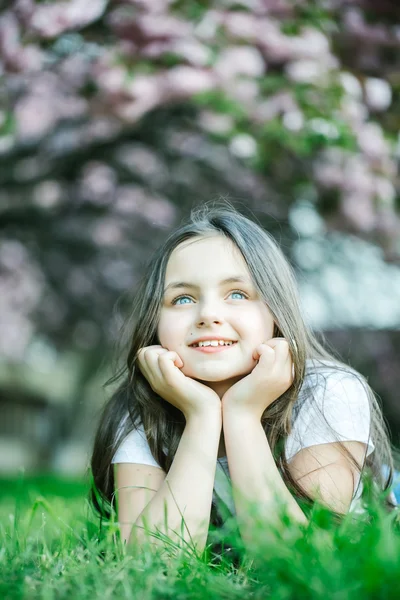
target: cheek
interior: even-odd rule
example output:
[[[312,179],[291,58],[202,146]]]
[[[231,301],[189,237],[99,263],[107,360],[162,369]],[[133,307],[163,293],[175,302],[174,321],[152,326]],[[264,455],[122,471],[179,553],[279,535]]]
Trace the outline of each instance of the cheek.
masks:
[[[274,326],[274,320],[270,313],[265,310],[261,310],[250,314],[245,318],[241,319],[240,327],[245,333],[246,331],[253,337],[258,339],[261,335],[262,338],[268,337],[269,339],[273,336]]]
[[[266,309],[261,316],[261,320],[262,324],[260,330],[264,331],[265,334],[271,338],[273,335],[275,324],[273,316],[270,313],[268,309]]]
[[[170,337],[170,331],[171,327],[169,326],[167,321],[165,318],[161,317],[159,322],[157,331],[158,333],[158,337],[161,345],[164,347]]]
[[[272,338],[275,328],[275,323],[271,316],[268,321],[267,328],[268,333]]]
[[[180,345],[184,343],[185,338],[184,333],[184,329],[181,321],[174,319],[161,317],[159,323],[157,331],[158,331],[158,337],[161,345],[165,347],[172,347],[175,349]]]

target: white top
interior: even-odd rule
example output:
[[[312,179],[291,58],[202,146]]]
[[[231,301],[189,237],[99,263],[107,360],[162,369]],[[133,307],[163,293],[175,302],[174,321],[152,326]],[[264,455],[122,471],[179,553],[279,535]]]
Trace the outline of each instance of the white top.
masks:
[[[313,371],[313,360],[307,360],[305,378],[294,406],[292,420],[292,430],[285,441],[285,450],[288,463],[300,449],[318,444],[329,443],[337,441],[357,441],[367,444],[367,457],[374,451],[375,446],[369,438],[370,420],[370,409],[367,395],[363,385],[355,375],[333,369],[328,361],[323,361],[325,368]],[[112,463],[137,463],[160,467],[152,455],[142,426],[137,430],[132,431],[123,441],[113,458]],[[216,495],[223,500],[233,515],[235,512],[227,458],[218,458],[214,487],[214,501]],[[359,501],[362,494],[362,482],[348,510],[356,512],[362,511]],[[357,488],[358,483],[356,479],[354,492]],[[309,397],[312,392],[314,400]]]

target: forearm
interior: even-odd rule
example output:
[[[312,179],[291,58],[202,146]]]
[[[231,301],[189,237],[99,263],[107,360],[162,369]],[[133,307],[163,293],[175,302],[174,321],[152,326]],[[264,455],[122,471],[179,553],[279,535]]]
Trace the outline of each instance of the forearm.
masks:
[[[224,436],[230,474],[232,482],[235,507],[242,538],[246,542],[246,528],[249,524],[248,511],[248,501],[252,501],[257,505],[258,513],[267,522],[276,522],[276,513],[281,506],[285,505],[288,512],[295,520],[306,523],[307,519],[283,481],[275,462],[266,436],[260,421],[247,414],[239,414],[233,411],[224,411],[223,418]]]
[[[139,540],[148,539],[147,529],[151,532],[159,531],[181,546],[187,542],[191,545],[192,541],[200,552],[204,549],[208,533],[218,449],[222,426],[222,419],[220,413],[199,417],[188,418],[177,451],[170,469],[161,487],[137,519],[132,529],[131,540]],[[163,541],[151,536],[150,540],[152,544],[164,546]],[[182,527],[182,516],[185,522]]]

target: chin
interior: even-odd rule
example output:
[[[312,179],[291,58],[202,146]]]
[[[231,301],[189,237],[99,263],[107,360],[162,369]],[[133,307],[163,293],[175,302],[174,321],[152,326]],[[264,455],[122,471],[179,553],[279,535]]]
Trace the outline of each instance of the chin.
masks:
[[[251,372],[252,368],[252,367],[243,370],[221,369],[206,369],[208,368],[198,369],[194,368],[189,370],[190,371],[186,373],[183,369],[184,374],[188,376],[201,381],[214,382],[220,382],[243,377]]]

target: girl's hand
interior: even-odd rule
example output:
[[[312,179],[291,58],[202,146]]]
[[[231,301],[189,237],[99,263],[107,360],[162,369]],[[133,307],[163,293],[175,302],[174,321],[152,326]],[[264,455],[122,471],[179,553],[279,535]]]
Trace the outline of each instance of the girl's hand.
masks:
[[[137,357],[138,366],[153,390],[165,400],[183,412],[186,419],[191,416],[208,414],[214,410],[221,416],[221,402],[217,393],[207,386],[183,374],[181,369],[184,363],[178,354],[174,351],[169,351],[160,345],[153,345],[139,349]]]
[[[293,365],[288,342],[283,338],[273,338],[267,342],[260,344],[253,353],[253,359],[259,361],[251,373],[229,388],[222,398],[222,410],[244,411],[251,414],[260,419],[265,410],[292,385],[294,377],[292,370]]]

